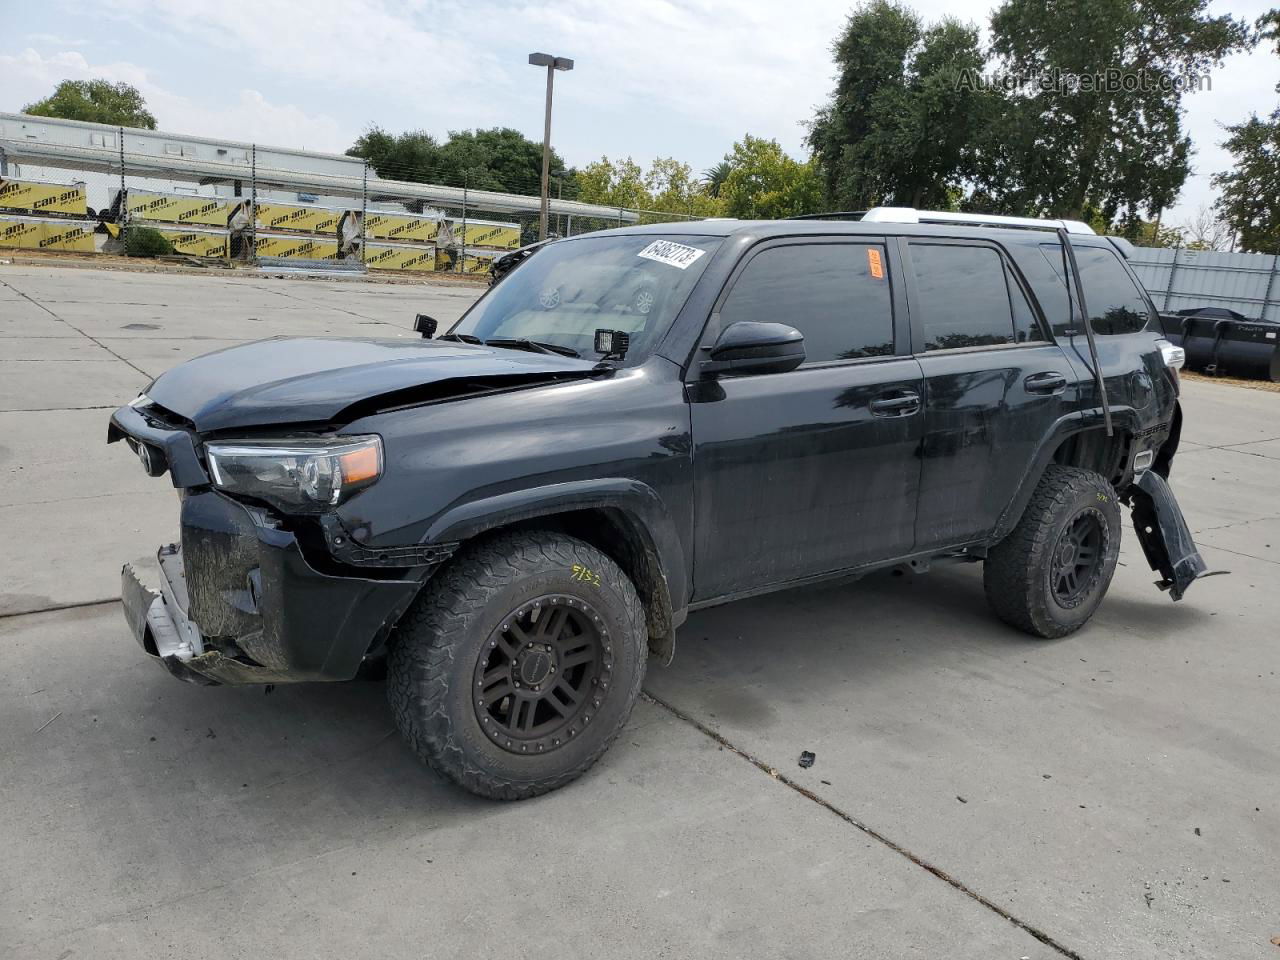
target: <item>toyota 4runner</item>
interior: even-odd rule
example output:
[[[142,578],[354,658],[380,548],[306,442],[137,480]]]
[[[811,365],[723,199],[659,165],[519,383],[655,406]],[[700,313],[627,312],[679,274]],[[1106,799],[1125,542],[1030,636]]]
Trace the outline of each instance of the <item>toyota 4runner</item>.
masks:
[[[108,441],[126,440],[151,476],[167,473],[180,496],[181,542],[160,549],[158,594],[125,566],[122,605],[141,646],[180,679],[209,685],[351,680],[366,662],[386,660],[388,698],[398,727],[421,759],[469,791],[516,800],[560,787],[585,771],[615,739],[639,694],[649,654],[668,659],[688,611],[810,582],[902,565],[919,571],[942,559],[983,563],[986,596],[997,618],[1035,637],[1061,637],[1085,625],[1104,597],[1117,562],[1123,503],[1148,560],[1175,601],[1205,569],[1166,481],[1179,436],[1179,350],[1158,337],[1153,306],[1125,261],[1123,245],[1080,224],[876,208],[857,220],[709,221],[611,230],[547,244],[484,294],[443,336],[421,317],[422,340],[279,338],[226,349],[176,366],[112,416]]]

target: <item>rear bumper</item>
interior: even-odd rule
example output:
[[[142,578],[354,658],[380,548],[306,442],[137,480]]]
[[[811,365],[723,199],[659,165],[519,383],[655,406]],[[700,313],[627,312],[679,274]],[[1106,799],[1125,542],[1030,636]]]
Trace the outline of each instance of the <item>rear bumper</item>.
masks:
[[[122,571],[122,598],[126,618],[141,647],[180,679],[198,683],[251,684],[352,679],[365,656],[387,633],[419,591],[426,570],[413,580],[371,579],[322,573],[308,563],[294,535],[237,502],[213,491],[187,495],[182,507],[182,543],[163,547],[158,554],[161,590],[147,589],[129,564]]]

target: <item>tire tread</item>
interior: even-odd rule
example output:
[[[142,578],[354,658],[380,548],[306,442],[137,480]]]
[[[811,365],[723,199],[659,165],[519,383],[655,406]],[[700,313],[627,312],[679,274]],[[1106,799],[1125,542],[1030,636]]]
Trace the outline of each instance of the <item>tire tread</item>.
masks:
[[[1054,521],[1079,497],[1091,491],[1106,495],[1114,504],[1116,497],[1111,484],[1098,473],[1083,468],[1051,464],[1046,470],[1018,523],[1007,537],[991,549],[984,564],[984,590],[989,606],[1001,621],[1029,634],[1046,639],[1060,638],[1075,631],[1089,619],[1074,625],[1060,623],[1047,616],[1037,602],[1039,566],[1034,560],[1053,547],[1048,541],[1055,527]],[[1112,533],[1118,540],[1120,532],[1118,523]]]
[[[569,569],[576,562],[610,577],[611,584],[623,595],[629,628],[641,659],[630,690],[620,692],[634,704],[644,679],[646,648],[645,614],[636,591],[622,570],[604,554],[577,538],[550,531],[507,533],[472,546],[457,557],[439,577],[432,580],[398,624],[390,654],[387,683],[388,699],[397,727],[419,758],[433,769],[472,793],[495,799],[520,800],[546,793],[577,779],[605,753],[625,723],[631,708],[624,711],[618,723],[585,758],[572,768],[557,775],[519,783],[491,776],[469,759],[448,712],[449,676],[460,646],[465,644],[471,622],[496,594],[538,568],[557,563]]]

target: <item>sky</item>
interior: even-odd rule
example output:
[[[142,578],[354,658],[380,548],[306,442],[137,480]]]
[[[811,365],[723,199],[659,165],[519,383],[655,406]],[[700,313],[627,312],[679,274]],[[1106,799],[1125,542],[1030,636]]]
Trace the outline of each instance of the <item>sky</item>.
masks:
[[[804,123],[829,95],[835,74],[829,48],[853,5],[847,0],[468,0],[237,0],[178,4],[161,0],[0,0],[0,110],[13,111],[50,93],[61,79],[103,78],[131,83],[142,92],[161,130],[341,153],[371,124],[394,132],[420,128],[442,137],[451,130],[508,125],[541,140],[545,73],[527,64],[528,52],[543,51],[576,60],[573,72],[557,74],[552,143],[570,165],[630,156],[645,166],[656,156],[674,156],[701,171],[715,164],[744,133],[777,139],[792,156],[804,158]],[[1220,125],[1271,112],[1279,101],[1280,61],[1268,47],[1235,57],[1210,75],[1211,89],[1187,97],[1185,123],[1196,147],[1194,172],[1166,223],[1183,224],[1214,198],[1208,175],[1230,166]],[[928,22],[947,14],[985,26],[993,5],[989,0],[917,0],[911,4]],[[1212,1],[1211,9],[1254,20],[1273,0]]]

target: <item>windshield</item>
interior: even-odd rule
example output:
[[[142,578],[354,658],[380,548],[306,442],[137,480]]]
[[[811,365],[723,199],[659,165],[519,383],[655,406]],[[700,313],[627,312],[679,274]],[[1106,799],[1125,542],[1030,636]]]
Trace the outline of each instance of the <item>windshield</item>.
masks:
[[[448,333],[452,336],[483,341],[529,340],[595,360],[601,356],[594,350],[594,333],[599,329],[622,331],[630,337],[627,360],[642,359],[658,344],[722,238],[644,234],[580,238],[552,243],[536,252],[487,293]]]

